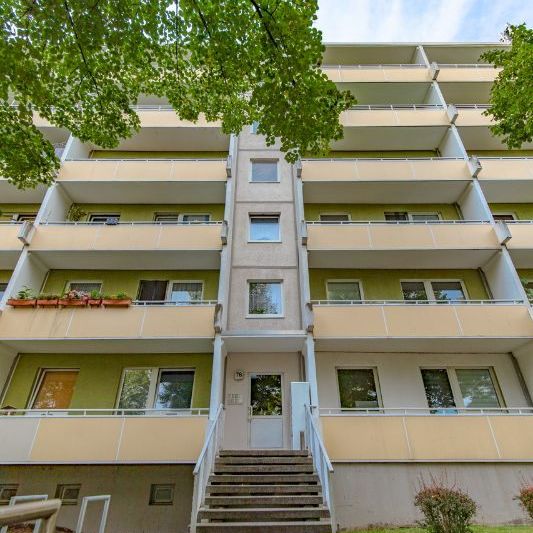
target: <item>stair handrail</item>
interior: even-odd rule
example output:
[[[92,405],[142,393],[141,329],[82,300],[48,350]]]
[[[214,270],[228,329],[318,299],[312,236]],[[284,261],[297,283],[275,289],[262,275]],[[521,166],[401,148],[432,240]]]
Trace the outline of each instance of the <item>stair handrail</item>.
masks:
[[[198,512],[204,499],[205,492],[217,453],[220,448],[223,432],[224,420],[223,409],[223,405],[220,404],[207,432],[203,446],[193,471],[194,481],[190,533],[196,533],[197,518]]]
[[[331,487],[331,477],[334,471],[333,466],[329,457],[313,414],[309,405],[305,405],[305,441],[307,449],[311,452],[313,463],[321,483],[324,502],[327,506],[330,512],[333,533],[337,530],[333,502]]]

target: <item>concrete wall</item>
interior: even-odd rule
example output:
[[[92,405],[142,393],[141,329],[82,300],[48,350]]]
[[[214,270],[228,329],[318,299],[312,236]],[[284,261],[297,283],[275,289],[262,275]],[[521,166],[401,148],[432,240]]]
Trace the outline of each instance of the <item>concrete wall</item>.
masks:
[[[514,524],[527,523],[525,513],[513,498],[519,491],[524,481],[533,479],[533,464],[460,464],[456,463],[438,464],[425,464],[379,463],[373,464],[335,463],[333,478],[335,511],[337,521],[342,528],[365,527],[371,525],[392,525],[397,526],[414,525],[422,516],[412,502],[423,481],[430,483],[432,477],[450,486],[455,485],[469,493],[479,506],[475,521],[482,524]]]
[[[48,494],[49,498],[55,498],[57,484],[81,484],[80,496],[78,505],[63,505],[56,525],[74,530],[80,510],[81,498],[90,495],[111,494],[111,501],[106,529],[106,533],[123,533],[127,532],[146,533],[187,533],[192,503],[192,490],[193,486],[192,465],[171,465],[139,465],[113,466],[109,465],[75,466],[54,465],[46,466],[6,466],[0,472],[0,483],[15,483],[19,485],[17,495]],[[151,484],[175,484],[173,505],[149,505]],[[89,504],[84,532],[95,532],[101,513],[101,504]]]

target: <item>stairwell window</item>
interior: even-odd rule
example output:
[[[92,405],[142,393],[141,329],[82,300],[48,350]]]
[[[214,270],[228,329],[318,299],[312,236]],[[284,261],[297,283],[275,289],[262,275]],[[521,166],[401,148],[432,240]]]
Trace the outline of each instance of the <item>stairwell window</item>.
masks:
[[[249,281],[248,308],[248,317],[281,317],[283,312],[282,297],[282,281]]]
[[[277,215],[250,215],[249,222],[249,242],[280,242],[280,216],[276,214]]]
[[[278,160],[251,160],[251,176],[250,181],[254,183],[275,183],[279,181],[278,172]]]
[[[377,372],[375,368],[340,368],[336,370],[339,390],[340,408],[349,409],[355,408],[360,409],[375,409],[381,406],[380,392],[378,386]]]

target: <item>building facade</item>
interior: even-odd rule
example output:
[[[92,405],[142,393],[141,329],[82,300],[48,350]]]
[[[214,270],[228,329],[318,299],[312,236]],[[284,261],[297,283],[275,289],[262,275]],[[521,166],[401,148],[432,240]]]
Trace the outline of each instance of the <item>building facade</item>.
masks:
[[[484,114],[498,70],[479,61],[482,51],[502,45],[375,44],[327,46],[323,70],[341,88],[353,91],[359,103],[341,116],[345,134],[326,158],[305,157],[295,165],[288,164],[278,146],[267,146],[254,125],[229,138],[216,123],[182,121],[162,102],[145,98],[138,107],[142,130],[112,151],[100,150],[37,118],[39,127],[61,152],[61,168],[54,186],[22,192],[0,179],[0,408],[0,503],[7,504],[13,495],[46,494],[64,499],[59,525],[74,528],[83,495],[111,494],[107,531],[185,532],[190,524],[194,466],[222,404],[224,420],[221,448],[231,450],[298,447],[302,440],[293,401],[293,383],[309,383],[309,403],[334,469],[329,479],[336,524],[343,528],[380,524],[412,525],[419,517],[412,501],[420,484],[437,478],[467,490],[480,505],[477,521],[492,524],[522,523],[526,518],[513,497],[533,473],[533,143],[513,152],[489,133],[490,119]],[[86,520],[96,524],[101,510],[91,508]]]

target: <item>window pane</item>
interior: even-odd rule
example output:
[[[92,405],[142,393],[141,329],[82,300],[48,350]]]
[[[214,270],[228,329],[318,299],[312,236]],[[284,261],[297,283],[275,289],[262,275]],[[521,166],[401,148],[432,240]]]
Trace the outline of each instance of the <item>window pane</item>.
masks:
[[[125,369],[124,377],[119,404],[119,408],[128,409],[144,408],[148,407],[148,397],[152,373],[152,369]]]
[[[277,161],[252,161],[252,175],[251,182],[278,182],[277,173]]]
[[[250,217],[250,240],[255,241],[277,241],[280,239],[279,230],[279,217],[275,216],[276,217]]]
[[[118,223],[120,219],[120,214],[92,214],[89,216],[89,220],[91,223],[108,224],[113,225]]]
[[[423,282],[401,282],[402,291],[403,295],[403,299],[407,301],[423,301],[428,300],[424,284]]]
[[[405,212],[385,212],[384,214],[386,222],[387,221],[407,221],[408,219],[408,214]]]
[[[375,382],[373,369],[339,369],[337,372],[339,385],[340,403],[342,408],[375,408],[379,407],[378,397]]]
[[[79,371],[61,370],[59,371],[45,371],[36,396],[32,406],[35,409],[65,409],[69,407],[74,390]]]
[[[432,282],[431,284],[434,295],[436,300],[444,301],[455,300],[465,300],[465,296],[463,292],[462,287],[460,282]]]
[[[425,369],[421,370],[427,400],[429,408],[451,408],[455,407],[455,402],[453,396],[453,394],[446,369]],[[442,412],[439,409],[432,412]]]
[[[249,284],[249,314],[267,314],[274,315],[281,314],[281,283],[277,282],[254,282]]]
[[[259,123],[258,121],[254,121],[251,126],[251,133],[253,134],[257,134],[258,129],[259,125]]]
[[[92,282],[86,282],[88,283],[80,282],[71,282],[69,285],[71,291],[76,291],[85,293],[89,294],[93,291],[101,292],[102,283]]]
[[[7,288],[7,283],[0,283],[0,299],[2,298],[5,293],[5,292]]]
[[[493,217],[495,221],[504,221],[515,220],[515,219],[514,215],[510,214],[493,214]]]
[[[210,214],[187,214],[182,217],[183,222],[187,222],[191,223],[196,222],[200,223],[203,222],[209,222],[210,218]]]
[[[167,214],[161,213],[163,214],[156,214],[155,217],[155,221],[164,224],[164,223],[168,223],[170,224],[178,222],[179,218],[179,214],[177,213],[165,213]]]
[[[185,303],[193,301],[200,301],[202,297],[202,283],[198,282],[176,282],[172,284],[171,301],[174,302],[181,302]]]
[[[353,301],[360,301],[361,299],[360,287],[358,282],[328,282],[327,285],[328,300]]]
[[[173,408],[178,409],[186,409],[191,407],[191,403],[194,377],[194,371],[175,371],[169,370],[161,372],[158,385],[155,406],[157,408],[169,409]]]
[[[259,374],[251,376],[251,386],[250,403],[252,410],[252,415],[258,416],[282,415],[282,384],[281,375],[275,374]]]
[[[412,214],[410,218],[414,221],[431,221],[440,220],[439,216],[436,212],[431,214]]]
[[[345,222],[349,221],[349,215],[345,214],[323,214],[321,215],[320,216],[320,221],[323,222],[329,222],[333,223],[340,222]]]
[[[489,369],[456,369],[456,373],[463,399],[464,405],[466,407],[481,408],[500,407],[500,403],[492,380],[491,374]]]

